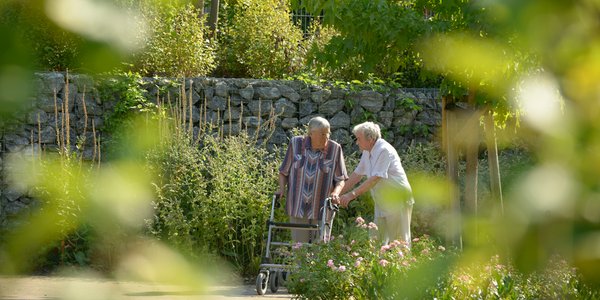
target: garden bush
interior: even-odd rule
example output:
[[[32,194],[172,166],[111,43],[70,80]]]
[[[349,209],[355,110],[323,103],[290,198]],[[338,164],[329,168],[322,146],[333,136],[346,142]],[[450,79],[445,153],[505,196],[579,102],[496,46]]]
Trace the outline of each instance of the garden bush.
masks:
[[[315,21],[308,29],[308,33],[303,43],[303,49],[305,49],[306,61],[303,71],[307,73],[311,76],[314,76],[324,80],[339,81],[350,81],[360,79],[364,79],[366,75],[361,72],[360,60],[356,59],[351,59],[334,67],[327,63],[321,56],[333,55],[324,51],[332,39],[340,35],[339,31],[330,26],[325,26]]]
[[[303,299],[397,299],[402,297],[397,290],[399,283],[409,281],[409,275],[425,266],[430,267],[427,263],[436,261],[445,254],[443,247],[436,248],[434,241],[426,236],[414,239],[411,247],[403,242],[395,241],[384,247],[377,238],[370,238],[374,231],[378,230],[376,225],[371,222],[367,223],[363,218],[357,217],[355,226],[351,227],[342,235],[334,236],[328,244],[298,245],[294,246],[289,257],[289,262],[293,267],[287,283],[287,290]]]
[[[240,2],[228,8],[229,12],[224,19],[219,39],[220,44],[219,57],[220,68],[217,72],[228,77],[271,78],[282,78],[286,75],[292,74],[303,66],[304,60],[300,46],[302,39],[302,31],[291,23],[289,1],[271,0],[249,0]]]
[[[291,251],[280,251],[292,268],[286,283],[288,291],[300,299],[596,299],[599,295],[583,283],[576,270],[558,257],[549,262],[547,269],[541,272],[523,274],[513,267],[509,259],[503,259],[498,255],[492,255],[486,260],[472,258],[465,252],[460,252],[441,246],[438,241],[426,235],[414,238],[410,247],[403,242],[395,241],[387,245],[382,245],[378,239],[369,237],[369,231],[377,230],[376,225],[357,217],[355,226],[342,235],[335,236],[329,243],[319,244],[296,244]]]
[[[84,267],[94,263],[91,256],[96,249],[94,243],[96,233],[92,221],[88,219],[87,211],[90,206],[88,197],[93,185],[93,173],[97,167],[94,160],[91,164],[83,161],[83,152],[86,144],[85,131],[77,135],[68,123],[56,127],[56,148],[46,148],[39,140],[34,144],[34,128],[31,129],[31,147],[20,154],[12,153],[11,172],[6,173],[14,185],[32,199],[29,207],[19,212],[15,228],[2,228],[0,244],[0,252],[14,250],[7,246],[10,241],[19,239],[17,232],[27,231],[29,226],[41,226],[44,221],[52,225],[44,228],[35,228],[34,236],[27,236],[29,245],[31,252],[26,254],[18,253],[15,260],[22,263],[11,266],[39,273],[46,273],[54,271],[59,267],[72,266]],[[54,103],[54,119],[71,119],[70,110],[66,108],[78,104],[66,101],[60,104]],[[68,80],[64,87],[65,99],[74,99],[69,96]],[[88,129],[94,141],[98,138],[96,130]],[[99,151],[99,145],[91,145],[95,156]],[[21,164],[26,164],[25,170]],[[105,269],[101,265],[98,269]]]
[[[11,43],[24,43],[30,48],[25,50],[32,52],[30,56],[32,67],[39,70],[56,70],[63,71],[67,69],[81,69],[82,62],[78,61],[79,57],[80,48],[83,44],[83,40],[76,35],[62,29],[52,22],[48,18],[45,14],[43,6],[40,7],[37,2],[27,1],[4,1],[0,6],[0,24],[11,30],[14,37],[18,37],[18,40],[5,41]]]
[[[141,2],[140,6],[142,21],[146,22],[151,32],[148,36],[144,36],[142,40],[142,50],[133,56],[133,70],[147,76],[159,75],[169,77],[181,77],[206,76],[210,74],[215,67],[215,43],[208,38],[208,27],[204,25],[204,19],[199,18],[199,11],[190,3],[183,5],[176,1],[159,1],[149,0]]]
[[[205,254],[210,254],[226,258],[243,274],[256,274],[264,246],[263,234],[269,214],[268,206],[276,187],[278,175],[277,170],[281,159],[275,154],[270,154],[263,145],[256,145],[256,139],[244,132],[236,136],[224,136],[211,132],[212,128],[209,123],[195,141],[186,133],[173,135],[162,148],[153,152],[147,157],[149,167],[160,175],[155,183],[157,198],[154,204],[155,211],[154,218],[147,223],[149,233],[174,245],[192,256],[199,257]]]

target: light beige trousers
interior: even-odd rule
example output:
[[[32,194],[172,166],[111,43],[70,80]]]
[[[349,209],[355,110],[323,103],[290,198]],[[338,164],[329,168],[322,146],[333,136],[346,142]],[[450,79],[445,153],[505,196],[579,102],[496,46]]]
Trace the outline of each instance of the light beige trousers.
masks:
[[[375,223],[378,228],[376,234],[381,241],[382,239],[384,246],[395,240],[404,241],[410,246],[411,240],[411,236],[410,227],[413,204],[406,204],[398,211],[391,214],[386,214],[375,219]]]

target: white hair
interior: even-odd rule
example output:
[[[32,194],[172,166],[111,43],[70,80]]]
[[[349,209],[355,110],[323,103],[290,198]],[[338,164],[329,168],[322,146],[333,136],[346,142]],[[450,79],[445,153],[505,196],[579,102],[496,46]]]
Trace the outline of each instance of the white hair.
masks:
[[[352,131],[354,135],[358,132],[361,132],[366,139],[369,140],[376,140],[380,138],[381,138],[381,131],[379,125],[372,122],[365,122],[354,126],[354,127]]]
[[[308,123],[308,130],[307,134],[310,134],[313,130],[326,128],[330,128],[330,124],[325,118],[321,117],[313,117]]]

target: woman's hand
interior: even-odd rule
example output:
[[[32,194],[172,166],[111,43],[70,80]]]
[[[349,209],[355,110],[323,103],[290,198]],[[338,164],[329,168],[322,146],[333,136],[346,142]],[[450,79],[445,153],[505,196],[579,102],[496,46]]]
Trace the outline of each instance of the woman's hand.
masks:
[[[331,196],[332,203],[335,204],[339,205],[340,203],[339,201],[340,197],[338,193],[331,193],[330,198]]]

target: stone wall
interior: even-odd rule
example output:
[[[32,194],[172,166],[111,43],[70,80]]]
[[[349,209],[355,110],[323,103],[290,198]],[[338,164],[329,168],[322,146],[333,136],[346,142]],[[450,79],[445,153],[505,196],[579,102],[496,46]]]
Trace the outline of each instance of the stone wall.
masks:
[[[157,98],[166,101],[168,93],[174,102],[182,89],[172,84],[185,82],[186,96],[190,95],[193,104],[191,118],[197,132],[200,121],[219,123],[224,133],[238,133],[241,127],[251,133],[256,133],[271,146],[284,144],[292,134],[292,129],[304,126],[312,116],[319,115],[329,119],[332,129],[332,138],[342,144],[347,155],[357,150],[351,135],[351,127],[366,120],[374,120],[380,124],[385,138],[393,144],[400,152],[412,143],[428,142],[434,139],[441,121],[441,104],[435,89],[393,89],[387,88],[376,91],[372,89],[354,90],[330,86],[313,86],[300,81],[277,81],[246,79],[195,78],[183,80],[172,80],[144,78],[141,85],[148,100],[154,102]],[[35,73],[36,92],[29,110],[20,113],[14,121],[0,121],[0,175],[6,171],[5,156],[17,152],[57,151],[58,146],[56,128],[69,128],[70,136],[69,144],[74,151],[79,140],[81,146],[81,136],[86,136],[82,156],[90,160],[94,156],[92,127],[96,129],[96,137],[105,141],[109,138],[102,128],[106,116],[112,112],[119,98],[118,94],[101,96],[92,77],[85,75],[69,75],[68,85],[65,73]],[[0,227],[5,227],[12,217],[32,205],[33,200],[9,187],[3,176],[0,176]],[[275,111],[275,131],[270,135],[259,128],[270,116]]]

